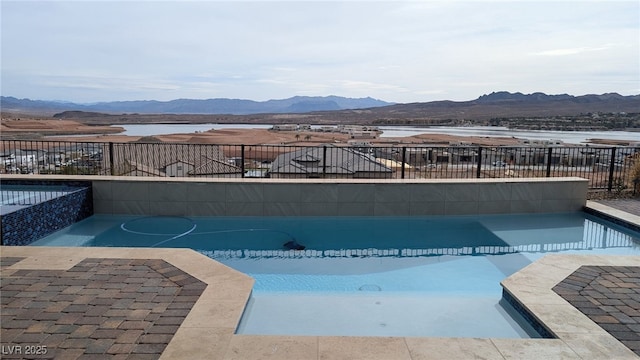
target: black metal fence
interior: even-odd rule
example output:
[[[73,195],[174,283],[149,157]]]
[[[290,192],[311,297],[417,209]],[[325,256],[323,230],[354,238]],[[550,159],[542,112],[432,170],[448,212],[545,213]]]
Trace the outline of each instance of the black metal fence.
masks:
[[[329,144],[316,146],[264,145],[229,145],[207,144],[32,141],[2,140],[0,152],[0,173],[85,174],[125,176],[269,178],[357,178],[380,179],[421,179],[551,177],[578,176],[589,180],[590,189],[604,189],[611,192],[638,187],[637,170],[640,163],[640,147],[555,146],[551,147],[516,146],[345,146]]]

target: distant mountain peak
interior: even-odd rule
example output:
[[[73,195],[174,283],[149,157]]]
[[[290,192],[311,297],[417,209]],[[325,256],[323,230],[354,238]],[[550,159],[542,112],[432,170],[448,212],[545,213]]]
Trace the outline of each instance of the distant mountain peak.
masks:
[[[491,102],[514,101],[543,101],[564,100],[576,98],[574,96],[566,94],[554,95],[548,95],[544,93],[540,92],[535,92],[531,94],[525,94],[518,92],[513,93],[506,91],[499,91],[497,92],[493,92],[487,95],[487,94],[481,96],[474,101],[479,102]]]

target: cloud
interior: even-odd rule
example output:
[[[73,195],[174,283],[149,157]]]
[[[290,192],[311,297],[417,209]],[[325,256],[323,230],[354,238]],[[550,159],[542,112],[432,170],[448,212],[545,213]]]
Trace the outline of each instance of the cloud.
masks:
[[[350,90],[357,90],[362,91],[362,89],[372,90],[376,91],[381,90],[387,91],[402,92],[406,92],[407,89],[397,85],[384,83],[378,83],[365,81],[349,80],[344,80],[340,82],[340,87]]]
[[[583,47],[577,48],[572,48],[558,49],[542,51],[534,53],[532,55],[545,56],[562,56],[575,55],[587,52],[608,50],[608,46],[602,46],[604,47],[592,48]]]
[[[262,100],[300,95],[369,96],[395,102],[411,102],[447,99],[468,100],[488,92],[508,89],[513,91],[581,94],[608,92],[634,93],[640,78],[639,2],[635,1],[465,1],[312,1],[279,2],[273,1],[243,2],[213,1],[178,2],[174,1],[130,1],[108,2],[54,0],[43,2],[2,0],[1,5],[2,95],[77,101],[228,97]]]

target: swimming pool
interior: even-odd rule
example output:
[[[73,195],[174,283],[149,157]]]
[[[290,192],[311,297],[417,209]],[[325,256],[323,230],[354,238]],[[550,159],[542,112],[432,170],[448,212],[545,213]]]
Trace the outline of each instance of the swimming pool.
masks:
[[[494,337],[536,337],[534,333],[511,317],[510,308],[502,305],[500,281],[549,252],[568,252],[640,255],[639,234],[584,213],[574,213],[485,216],[377,217],[228,217],[206,218],[109,216],[96,215],[38,241],[32,245],[63,246],[106,246],[185,247],[191,248],[255,278],[254,290],[237,332],[247,334]],[[283,245],[292,241],[304,246],[305,250],[290,250]]]

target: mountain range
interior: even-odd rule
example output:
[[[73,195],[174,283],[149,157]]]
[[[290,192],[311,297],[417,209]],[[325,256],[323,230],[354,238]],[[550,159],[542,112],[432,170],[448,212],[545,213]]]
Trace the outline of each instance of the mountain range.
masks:
[[[335,96],[319,97],[293,97],[288,99],[259,102],[250,100],[218,99],[201,100],[185,99],[169,101],[137,101],[109,102],[94,104],[81,104],[0,97],[1,110],[6,113],[53,116],[57,118],[74,119],[88,124],[139,123],[161,122],[170,123],[264,123],[269,124],[292,123],[327,124],[346,123],[352,124],[399,125],[439,125],[456,126],[468,124],[500,124],[504,126],[531,126],[523,125],[528,118],[548,119],[556,125],[555,117],[579,118],[588,123],[601,123],[603,118],[590,115],[601,113],[613,114],[619,121],[612,128],[640,128],[640,95],[625,96],[615,93],[575,96],[566,94],[550,95],[538,92],[530,94],[501,91],[483,95],[474,100],[466,101],[439,101],[396,104],[370,98],[353,99]],[[566,119],[569,125],[575,122]],[[537,120],[535,126],[540,126]]]
[[[168,101],[145,100],[141,101],[124,101],[104,102],[89,104],[81,104],[69,102],[22,99],[1,96],[0,101],[0,107],[5,111],[25,112],[30,111],[55,111],[78,111],[112,113],[165,114],[218,114],[241,115],[268,113],[303,113],[317,111],[333,111],[338,110],[371,108],[392,105],[392,103],[370,98],[350,98],[335,96],[315,97],[299,96],[278,100],[258,101],[239,99],[230,99],[222,98],[201,100],[191,99],[179,99]]]

